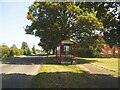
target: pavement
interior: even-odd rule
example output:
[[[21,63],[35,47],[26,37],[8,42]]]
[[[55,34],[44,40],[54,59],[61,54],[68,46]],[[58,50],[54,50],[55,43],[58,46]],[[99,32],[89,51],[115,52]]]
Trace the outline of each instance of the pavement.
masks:
[[[40,65],[21,65],[7,64],[2,64],[0,67],[2,67],[2,71],[0,71],[0,73],[7,74],[11,74],[16,73],[21,74],[32,75],[36,75],[37,73],[38,68],[39,70]]]
[[[33,77],[37,74],[37,72],[39,69],[42,63],[43,65],[44,61],[44,58],[41,57],[44,55],[37,55],[33,56],[29,56],[17,58],[10,60],[3,61],[1,65],[0,63],[0,75],[2,75],[2,88],[29,88],[30,85]]]
[[[93,65],[89,63],[90,64],[81,64],[77,65],[79,66],[85,70],[86,71],[87,71],[92,74],[98,74],[111,75],[114,77],[118,77],[119,76],[117,72],[111,71],[107,69],[94,65]]]

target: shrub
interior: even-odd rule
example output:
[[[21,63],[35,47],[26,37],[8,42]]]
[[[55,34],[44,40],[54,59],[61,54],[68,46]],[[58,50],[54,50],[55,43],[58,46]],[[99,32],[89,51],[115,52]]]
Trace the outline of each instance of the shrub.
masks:
[[[34,45],[32,48],[32,53],[35,54],[36,54],[36,50]]]
[[[2,51],[2,59],[5,59],[9,57],[10,52],[10,48],[8,47],[0,47]]]
[[[23,51],[23,55],[27,55],[27,52],[24,48]]]
[[[23,54],[26,55],[30,55],[31,53],[30,49],[23,49]]]
[[[95,49],[85,48],[78,48],[76,52],[77,54],[77,56],[84,57],[90,57],[88,58],[96,57],[96,55],[97,51]]]
[[[8,57],[13,57],[14,55],[14,51],[12,50],[10,50],[10,54],[9,52]]]
[[[27,55],[30,55],[31,53],[30,49],[27,49]]]
[[[2,50],[1,54],[2,53],[2,55],[1,55],[3,60],[8,58],[11,57],[23,55],[27,55],[32,53],[31,52],[30,50],[24,50],[16,48],[12,48],[14,47],[10,48],[5,46],[0,46],[0,50]]]

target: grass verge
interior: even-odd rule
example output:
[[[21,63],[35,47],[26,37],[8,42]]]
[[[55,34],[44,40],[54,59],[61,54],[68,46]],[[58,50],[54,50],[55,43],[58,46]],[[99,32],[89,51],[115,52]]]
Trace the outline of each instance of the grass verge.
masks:
[[[82,60],[83,62],[92,64],[98,66],[105,68],[112,71],[119,72],[120,74],[119,70],[120,68],[118,67],[119,65],[118,64],[120,63],[118,63],[120,59],[120,58],[81,58],[77,57],[76,59],[80,61]]]
[[[106,87],[117,87],[117,78],[113,77],[109,75],[110,76],[106,75],[107,76],[103,75],[100,75],[90,74],[79,67],[75,65],[57,65],[49,64],[45,64],[44,66],[43,64],[39,70],[38,74],[33,78],[33,81],[31,85],[31,88],[89,88]]]

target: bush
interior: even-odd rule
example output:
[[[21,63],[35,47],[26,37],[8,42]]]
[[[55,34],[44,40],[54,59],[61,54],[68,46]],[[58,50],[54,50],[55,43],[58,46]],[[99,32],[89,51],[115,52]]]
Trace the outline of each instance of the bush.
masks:
[[[26,55],[31,55],[31,53],[30,49],[23,49],[23,54]]]
[[[9,49],[13,52],[10,53],[13,53],[13,56],[18,56],[23,55],[23,50],[21,49],[15,48],[11,48]]]
[[[27,49],[27,55],[30,55],[31,53],[30,49]]]
[[[9,56],[10,52],[10,48],[8,47],[2,47],[1,45],[0,49],[2,50],[2,59],[5,59],[9,57],[10,55]]]
[[[33,46],[32,51],[33,54],[36,54],[36,51],[35,46]]]
[[[42,51],[37,49],[36,48],[36,53],[40,53]]]
[[[77,54],[77,56],[82,57],[90,57],[88,58],[96,57],[97,51],[98,50],[87,48],[78,48],[76,52]]]
[[[12,50],[10,50],[10,54],[9,52],[8,57],[13,57],[14,55],[14,51]]]
[[[31,52],[30,50],[24,50],[16,48],[11,47],[13,48],[6,47],[4,46],[5,47],[1,46],[0,45],[0,50],[2,50],[2,58],[3,60],[8,58],[11,57],[23,55],[27,55],[32,53]]]
[[[24,48],[23,51],[23,55],[27,55],[27,52]]]
[[[18,56],[23,55],[23,50],[21,49],[15,49],[15,51],[14,55]]]

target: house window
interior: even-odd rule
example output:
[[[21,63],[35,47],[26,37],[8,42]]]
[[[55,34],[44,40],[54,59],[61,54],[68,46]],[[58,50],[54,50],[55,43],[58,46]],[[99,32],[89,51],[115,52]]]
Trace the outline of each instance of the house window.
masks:
[[[116,50],[115,53],[118,53],[118,50]]]
[[[111,51],[108,51],[108,54],[111,54]]]

